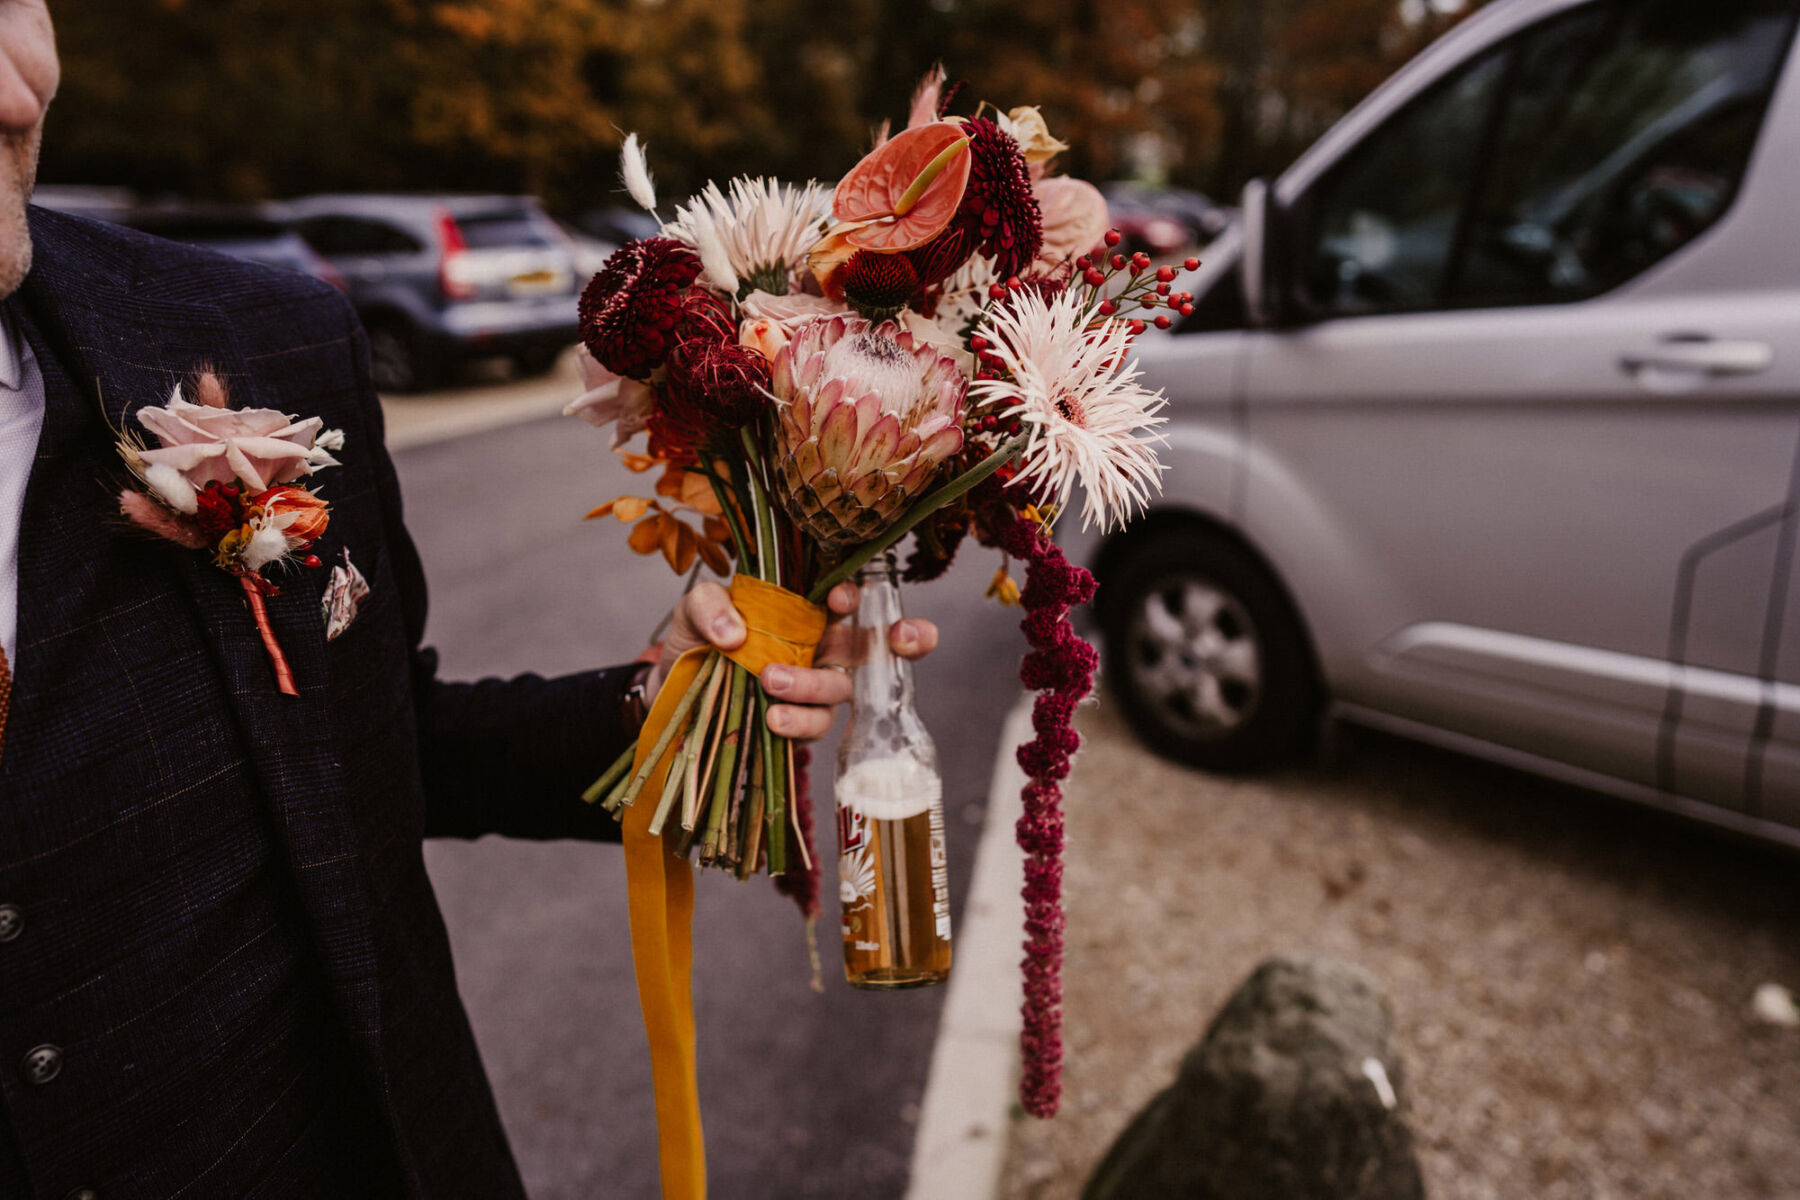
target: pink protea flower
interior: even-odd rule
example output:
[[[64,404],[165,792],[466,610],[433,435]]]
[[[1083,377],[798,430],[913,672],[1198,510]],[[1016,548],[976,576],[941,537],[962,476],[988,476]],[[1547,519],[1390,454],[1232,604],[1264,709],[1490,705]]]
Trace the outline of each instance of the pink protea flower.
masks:
[[[874,326],[859,318],[833,317],[802,326],[776,358],[771,381],[781,415],[777,425],[778,496],[796,523],[829,551],[864,543],[875,537],[935,481],[943,463],[962,448],[966,379],[952,358],[891,324]]]

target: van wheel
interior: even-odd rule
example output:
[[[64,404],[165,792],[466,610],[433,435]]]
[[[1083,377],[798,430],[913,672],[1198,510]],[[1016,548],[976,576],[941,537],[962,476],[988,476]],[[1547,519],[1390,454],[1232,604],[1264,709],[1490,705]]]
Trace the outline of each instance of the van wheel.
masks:
[[[378,392],[409,393],[425,389],[435,382],[436,373],[427,361],[411,331],[401,323],[390,319],[373,322],[367,328],[371,362],[371,377]]]
[[[1238,544],[1200,528],[1153,534],[1131,549],[1104,586],[1102,598],[1105,680],[1142,740],[1159,754],[1190,765],[1225,769],[1259,766],[1296,751],[1314,729],[1319,708],[1320,690],[1303,629],[1284,593],[1268,571]]]

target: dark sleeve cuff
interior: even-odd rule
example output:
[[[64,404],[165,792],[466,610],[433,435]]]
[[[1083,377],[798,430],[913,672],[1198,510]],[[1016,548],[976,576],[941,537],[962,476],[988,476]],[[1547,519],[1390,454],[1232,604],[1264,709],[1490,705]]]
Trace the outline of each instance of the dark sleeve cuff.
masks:
[[[625,718],[626,693],[641,672],[635,664],[547,679],[536,675],[462,683],[437,682],[430,662],[419,694],[421,759],[427,802],[426,835],[472,838],[491,833],[526,839],[619,840],[618,822],[596,804],[585,803],[580,795],[622,754],[638,732]]]

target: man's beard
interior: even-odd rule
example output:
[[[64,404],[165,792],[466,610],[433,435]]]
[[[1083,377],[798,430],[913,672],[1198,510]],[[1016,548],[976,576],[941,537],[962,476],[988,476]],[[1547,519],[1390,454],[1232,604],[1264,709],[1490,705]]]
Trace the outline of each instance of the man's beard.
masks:
[[[32,242],[25,211],[34,185],[42,128],[41,124],[30,133],[0,135],[0,299],[11,296],[20,286],[30,269],[32,261]]]

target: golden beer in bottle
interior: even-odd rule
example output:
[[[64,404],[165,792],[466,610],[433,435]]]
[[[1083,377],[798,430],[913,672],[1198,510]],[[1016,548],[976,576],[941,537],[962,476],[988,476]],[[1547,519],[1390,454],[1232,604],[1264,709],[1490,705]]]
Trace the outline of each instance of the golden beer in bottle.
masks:
[[[950,972],[951,944],[947,844],[936,750],[915,709],[911,665],[891,651],[887,633],[902,616],[892,554],[857,574],[862,597],[853,621],[854,691],[848,724],[840,743],[834,789],[839,831],[839,884],[846,979],[852,986],[872,990],[893,990],[941,983]]]

